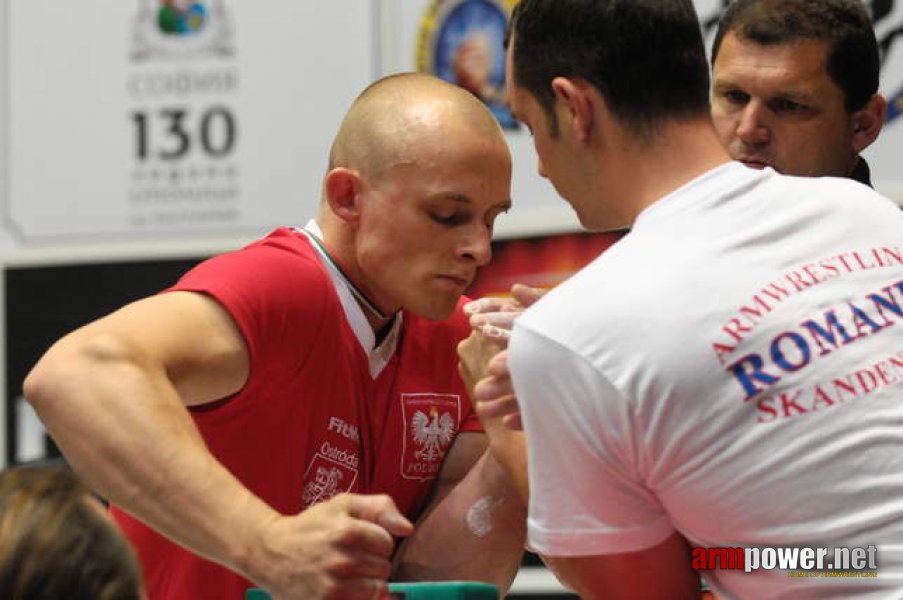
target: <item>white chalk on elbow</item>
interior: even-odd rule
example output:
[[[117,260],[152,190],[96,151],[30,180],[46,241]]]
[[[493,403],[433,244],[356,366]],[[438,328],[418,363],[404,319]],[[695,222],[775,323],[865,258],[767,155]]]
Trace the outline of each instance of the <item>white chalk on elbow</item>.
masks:
[[[483,496],[476,501],[468,510],[466,514],[466,520],[469,530],[478,537],[484,537],[492,531],[493,527],[493,517],[492,513],[494,508],[504,503],[504,498],[494,499],[489,496]]]

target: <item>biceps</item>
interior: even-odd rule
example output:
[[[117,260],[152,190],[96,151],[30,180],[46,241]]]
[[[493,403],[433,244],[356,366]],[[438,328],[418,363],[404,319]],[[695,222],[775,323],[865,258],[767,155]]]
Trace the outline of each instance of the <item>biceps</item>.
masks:
[[[480,432],[465,432],[459,434],[455,439],[445,459],[434,489],[434,499],[439,499],[445,495],[466,476],[486,450],[487,446],[487,439],[485,434]]]

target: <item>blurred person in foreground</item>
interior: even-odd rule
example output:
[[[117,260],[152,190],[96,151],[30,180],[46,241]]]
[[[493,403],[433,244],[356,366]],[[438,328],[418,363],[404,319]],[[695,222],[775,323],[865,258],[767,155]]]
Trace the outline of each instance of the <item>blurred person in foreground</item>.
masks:
[[[141,573],[133,551],[112,522],[102,504],[68,469],[58,466],[28,466],[7,469],[0,474],[0,596],[5,600],[143,600]]]

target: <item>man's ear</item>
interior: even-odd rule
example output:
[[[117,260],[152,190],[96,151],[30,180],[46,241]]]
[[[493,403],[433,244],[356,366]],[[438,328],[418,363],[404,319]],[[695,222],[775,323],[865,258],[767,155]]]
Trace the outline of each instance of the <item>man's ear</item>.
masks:
[[[862,109],[852,113],[852,138],[853,150],[857,155],[875,141],[879,134],[886,118],[886,100],[879,94],[875,94]]]
[[[579,141],[586,141],[589,137],[593,127],[594,117],[594,98],[589,92],[588,86],[570,78],[564,77],[557,77],[552,80],[551,85],[556,98],[560,102],[571,117],[570,122],[561,123],[562,127],[570,126],[574,134]]]
[[[324,183],[324,192],[325,200],[334,214],[343,221],[350,224],[355,224],[359,221],[361,209],[359,198],[363,187],[363,183],[359,173],[354,170],[341,167],[333,169],[327,173]]]

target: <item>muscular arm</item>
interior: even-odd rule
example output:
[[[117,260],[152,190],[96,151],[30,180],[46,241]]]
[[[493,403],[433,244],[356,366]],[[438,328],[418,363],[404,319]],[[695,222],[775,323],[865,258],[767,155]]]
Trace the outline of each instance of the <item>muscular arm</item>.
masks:
[[[139,301],[68,335],[52,347],[29,374],[24,385],[25,394],[72,465],[100,494],[147,522],[166,535],[217,561],[236,566],[247,562],[248,537],[273,516],[273,511],[250,494],[210,455],[184,405],[197,404],[223,397],[240,389],[248,373],[248,358],[241,336],[224,310],[208,297],[178,291]],[[221,525],[230,522],[249,525],[237,532]]]
[[[525,510],[514,486],[486,447],[485,434],[462,432],[455,441],[444,463],[433,499],[417,523],[414,532],[399,549],[396,556],[393,578],[399,580],[447,580],[451,579],[481,581],[496,584],[504,594],[512,582],[522,558],[525,538]]]
[[[514,321],[524,309],[534,304],[547,292],[543,289],[515,283],[511,290],[511,298],[483,298],[469,303],[464,310],[471,315],[472,334],[458,345],[459,371],[473,401],[478,415],[488,435],[490,447],[496,461],[500,464],[516,487],[524,505],[529,501],[526,443],[522,429],[517,401],[506,363],[508,338]]]
[[[680,535],[675,533],[659,545],[642,551],[619,554],[589,556],[543,557],[543,559],[561,581],[585,600],[656,600],[662,598],[677,600],[699,598],[701,594],[699,578],[691,566],[689,546]]]
[[[347,546],[386,557],[382,562],[368,555],[357,558],[362,570],[346,569],[346,573],[384,579],[388,575],[392,538],[382,527],[357,521],[386,519],[395,534],[404,529],[383,497],[371,505],[361,505],[359,499],[344,497],[293,517],[283,517],[245,488],[209,452],[185,407],[221,399],[241,389],[249,373],[249,356],[242,337],[228,313],[210,297],[188,292],[172,292],[141,300],[66,336],[47,352],[24,381],[25,393],[68,460],[95,490],[175,541],[242,574],[286,598],[314,597],[328,560],[350,560],[331,555],[324,546],[324,528],[339,524]],[[360,591],[361,596],[372,595],[372,585]]]

